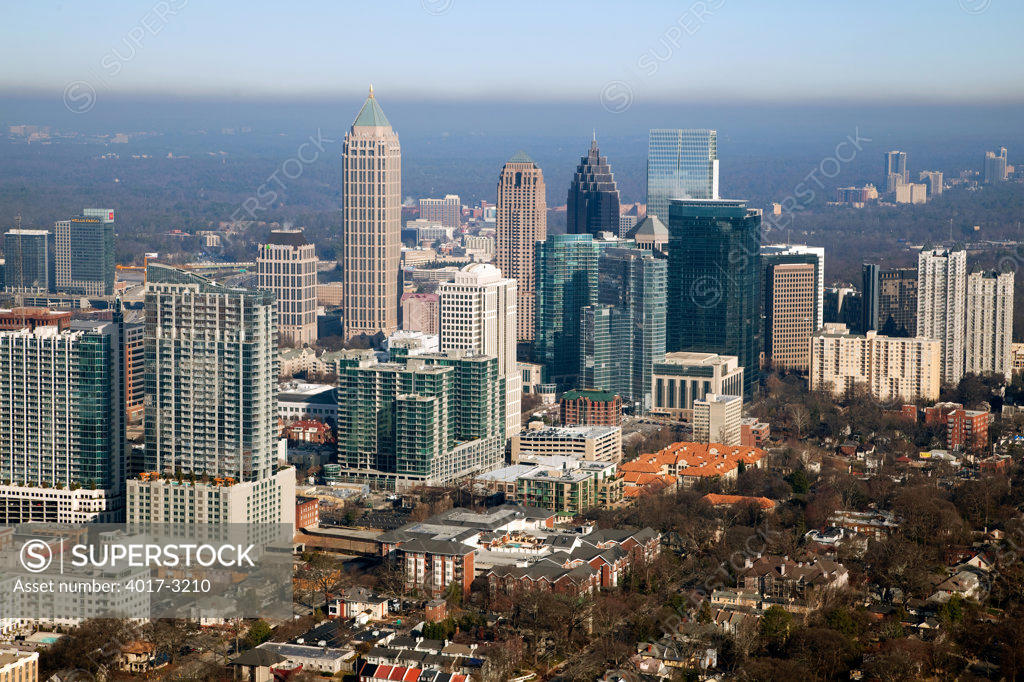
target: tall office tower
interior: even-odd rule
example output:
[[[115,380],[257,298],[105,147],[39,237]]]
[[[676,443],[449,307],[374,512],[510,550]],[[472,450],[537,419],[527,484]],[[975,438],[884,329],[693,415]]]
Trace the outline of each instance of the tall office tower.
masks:
[[[146,523],[294,523],[295,469],[276,467],[277,418],[276,387],[278,364],[277,327],[273,292],[229,287],[187,271],[149,263],[145,295],[146,341],[145,472],[127,482],[128,521]],[[180,477],[189,477],[190,486],[177,484]]]
[[[125,386],[124,394],[126,415],[130,422],[137,422],[142,419],[144,412],[145,380],[145,324],[141,322],[124,324],[124,356]]]
[[[943,188],[943,173],[940,171],[921,171],[919,175],[919,180],[923,181],[927,186],[927,195],[929,199],[941,195]]]
[[[85,208],[81,217],[56,222],[54,244],[54,290],[62,292],[86,295],[112,295],[114,291],[115,269],[115,234],[113,209],[95,209]]]
[[[22,229],[11,229],[4,236],[5,274],[5,290],[10,291],[48,291],[50,287],[50,267],[49,250],[50,232],[46,230]]]
[[[496,357],[457,351],[400,358],[397,362],[380,363],[372,351],[343,350],[335,363],[338,379],[338,458],[344,480],[366,483],[392,490],[423,485],[446,485],[464,477],[499,466],[503,462],[505,441],[504,402]]]
[[[344,335],[347,340],[358,335],[390,334],[398,328],[399,282],[399,265],[401,253],[401,151],[399,140],[376,100],[371,86],[369,95],[344,140],[343,157],[343,189],[342,193],[344,293],[343,315]]]
[[[697,351],[737,356],[744,369],[744,394],[750,397],[759,380],[759,361],[761,346],[760,294],[761,266],[761,212],[757,209],[748,209],[744,200],[672,200],[669,211],[668,296],[666,346],[668,351]]]
[[[730,446],[740,446],[743,399],[739,396],[710,393],[701,398],[693,401],[693,438],[696,443],[718,443]]]
[[[517,341],[534,341],[535,284],[535,244],[547,238],[545,185],[542,171],[530,157],[520,150],[504,166],[499,177],[497,192],[496,264],[503,276],[516,280],[518,294],[517,309]]]
[[[864,263],[862,267],[862,304],[860,326],[861,331],[875,330],[883,335],[893,337],[907,337],[915,335],[917,324],[917,306],[918,272],[917,268],[899,268],[882,270],[878,265]]]
[[[907,169],[907,153],[900,151],[894,150],[886,153],[885,158],[885,173],[884,177],[886,190],[888,192],[894,192],[898,185],[909,183],[909,173]]]
[[[443,283],[439,286],[440,306],[440,351],[445,352],[467,351],[496,358],[498,377],[503,384],[505,399],[505,436],[511,437],[520,431],[521,387],[521,376],[518,369],[516,353],[517,286],[515,280],[503,276],[497,268],[490,264],[474,263],[463,267],[455,276],[454,281]]]
[[[621,396],[623,403],[630,405],[635,413],[647,412],[653,407],[652,388],[653,365],[664,360],[665,350],[667,261],[644,249],[612,247],[603,250],[598,265],[598,305],[591,309],[585,308],[581,333],[580,370],[582,387],[605,389]]]
[[[580,366],[580,314],[583,307],[597,302],[597,291],[599,246],[591,234],[562,234],[552,235],[536,245],[536,305],[534,359],[546,367],[547,381],[560,385],[563,389],[576,387]]]
[[[921,399],[933,401],[939,398],[941,378],[941,342],[935,339],[922,338],[894,338],[881,336],[872,330],[861,336],[850,334],[845,324],[829,323],[810,338],[809,389],[827,391],[837,396],[842,396],[859,387],[865,388],[877,399],[883,401],[897,400],[914,401]]]
[[[402,318],[402,330],[417,331],[432,335],[440,335],[440,296],[435,293],[404,293],[401,298]]]
[[[649,146],[647,168],[647,216],[657,216],[665,223],[668,219],[670,199],[682,199],[717,200],[719,196],[719,163],[717,149],[717,131],[707,129],[652,129],[649,133]]]
[[[567,234],[596,234],[606,231],[616,235],[620,235],[619,194],[612,171],[606,157],[600,155],[595,135],[587,155],[581,158],[569,188],[567,196]]]
[[[815,267],[815,279],[814,288],[815,310],[814,329],[820,328],[824,323],[824,271],[825,249],[821,247],[812,247],[804,245],[790,244],[764,245],[761,250],[762,264],[797,263],[812,263]]]
[[[457,229],[461,226],[461,213],[462,207],[459,195],[448,194],[442,199],[423,198],[419,200],[419,217],[431,222],[440,223],[443,227]]]
[[[0,524],[28,522],[71,523],[122,521],[124,512],[125,421],[122,324],[120,311],[116,311],[112,322],[75,320],[68,330],[49,325],[0,332]]]
[[[939,340],[941,344],[943,382],[956,385],[964,374],[965,333],[966,266],[966,251],[934,250],[923,250],[919,256],[916,336]]]
[[[1013,371],[1011,353],[1013,322],[1014,272],[975,272],[970,274],[967,281],[966,314],[965,370],[969,373],[1003,375],[1007,381],[1011,379]]]
[[[273,292],[276,296],[279,335],[284,343],[297,347],[315,343],[317,339],[317,261],[314,245],[307,241],[301,230],[273,230],[266,243],[259,246],[256,262],[259,288]]]
[[[808,369],[808,345],[811,334],[818,329],[815,297],[816,281],[816,263],[784,262],[774,262],[768,257],[765,264],[764,293],[765,326],[764,330],[766,363],[774,368],[804,371]]]
[[[983,178],[985,183],[993,183],[1006,181],[1008,176],[1007,165],[1007,149],[1003,146],[998,153],[989,151],[985,153]]]

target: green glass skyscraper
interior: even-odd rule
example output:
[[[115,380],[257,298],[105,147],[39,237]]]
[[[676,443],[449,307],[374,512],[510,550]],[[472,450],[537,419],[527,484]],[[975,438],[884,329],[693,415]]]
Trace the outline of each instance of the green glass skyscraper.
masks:
[[[748,396],[759,380],[759,354],[761,346],[760,290],[761,268],[761,212],[756,209],[748,209],[744,200],[672,200],[669,209],[669,235],[667,351],[702,351],[737,356],[744,369],[744,391]]]

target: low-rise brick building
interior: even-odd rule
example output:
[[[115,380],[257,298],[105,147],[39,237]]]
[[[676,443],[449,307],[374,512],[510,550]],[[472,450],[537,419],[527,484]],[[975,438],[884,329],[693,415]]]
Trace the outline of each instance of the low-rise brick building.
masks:
[[[621,397],[608,391],[593,389],[578,389],[567,391],[562,397],[560,403],[560,418],[563,426],[595,425],[602,426],[620,426],[622,419],[622,404]]]

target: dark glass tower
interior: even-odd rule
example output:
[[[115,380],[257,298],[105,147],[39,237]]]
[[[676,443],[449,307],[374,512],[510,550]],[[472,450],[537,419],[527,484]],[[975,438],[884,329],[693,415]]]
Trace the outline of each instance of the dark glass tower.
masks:
[[[567,200],[567,234],[596,234],[602,231],[609,231],[618,236],[619,230],[619,193],[609,164],[606,157],[600,155],[595,136],[586,157],[582,157],[568,191]]]
[[[744,392],[749,396],[759,380],[759,360],[761,344],[760,291],[761,265],[761,212],[756,209],[748,209],[744,200],[671,200],[669,211],[669,250],[666,345],[668,351],[701,351],[737,356],[744,369]]]

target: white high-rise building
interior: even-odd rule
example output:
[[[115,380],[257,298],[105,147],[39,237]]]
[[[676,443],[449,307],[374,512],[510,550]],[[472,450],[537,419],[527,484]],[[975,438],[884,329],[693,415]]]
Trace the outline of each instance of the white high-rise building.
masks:
[[[966,315],[965,371],[969,373],[986,374],[1001,374],[1009,381],[1013,372],[1011,352],[1013,319],[1014,272],[974,272],[968,277],[966,301]]]
[[[506,405],[506,438],[515,435],[520,431],[521,379],[516,359],[517,285],[515,279],[503,277],[498,268],[489,264],[475,263],[463,267],[455,276],[455,281],[441,284],[439,290],[441,310],[440,347],[442,352],[457,350],[468,350],[498,358],[499,376],[505,380]]]
[[[317,260],[314,245],[306,240],[301,230],[274,230],[265,244],[260,245],[256,261],[258,276],[258,288],[275,292],[277,301],[279,337],[287,344],[298,347],[317,342]]]
[[[859,387],[865,388],[878,400],[887,401],[891,400],[914,401],[918,399],[938,400],[941,381],[941,342],[935,339],[880,336],[873,330],[864,335],[851,335],[845,324],[827,323],[824,328],[811,336],[809,383],[811,391],[822,390],[839,397]]]
[[[342,252],[344,276],[343,325],[346,340],[359,335],[374,336],[381,331],[386,337],[398,328],[399,285],[399,267],[401,255],[401,150],[398,137],[375,98],[371,87],[368,97],[344,139],[342,178],[343,247]]]
[[[919,256],[916,336],[939,340],[941,344],[943,382],[956,385],[964,375],[966,303],[967,276],[966,269],[966,251],[952,251],[943,249],[923,250]]]
[[[694,419],[693,424],[693,436],[695,441],[701,443],[719,443],[725,445],[736,446],[741,444],[742,396],[709,393],[702,399],[695,400],[693,404]]]

